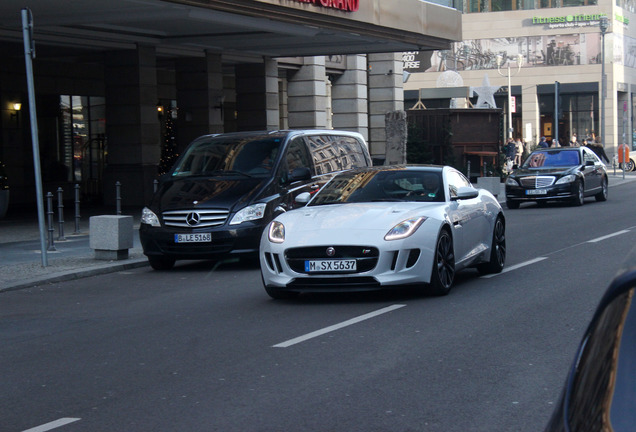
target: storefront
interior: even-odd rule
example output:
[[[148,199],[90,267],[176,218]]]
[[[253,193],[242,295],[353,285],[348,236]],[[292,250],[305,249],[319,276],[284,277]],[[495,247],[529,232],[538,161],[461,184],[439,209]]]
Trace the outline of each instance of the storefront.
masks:
[[[151,1],[116,0],[108,2],[84,1],[64,10],[53,0],[33,0],[27,5],[32,12],[36,57],[33,61],[42,174],[45,192],[62,187],[68,196],[79,183],[83,198],[114,203],[115,183],[121,183],[123,204],[141,206],[150,198],[156,177],[193,138],[201,134],[253,129],[304,128],[339,128],[361,132],[370,142],[372,153],[380,158],[384,153],[384,113],[403,108],[401,52],[417,49],[447,49],[452,41],[461,40],[461,14],[455,10],[416,0],[392,0],[377,2],[350,0],[267,0]],[[34,204],[35,179],[32,154],[21,15],[14,2],[0,3],[0,109],[0,159],[6,166],[12,189],[12,204]]]

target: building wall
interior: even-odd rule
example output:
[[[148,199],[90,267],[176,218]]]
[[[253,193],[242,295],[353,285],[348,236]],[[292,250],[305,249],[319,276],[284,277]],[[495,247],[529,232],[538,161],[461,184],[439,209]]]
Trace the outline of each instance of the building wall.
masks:
[[[537,90],[538,86],[553,85],[557,80],[562,84],[579,84],[587,88],[594,86],[600,89],[602,67],[600,63],[601,37],[597,19],[587,18],[605,14],[609,17],[611,25],[605,37],[605,72],[607,76],[607,96],[605,104],[606,151],[611,155],[623,140],[623,128],[628,131],[625,140],[631,144],[633,103],[631,93],[636,85],[636,49],[635,14],[619,7],[611,0],[599,0],[599,5],[561,8],[478,13],[466,13],[462,15],[463,41],[455,44],[444,63],[439,52],[418,54],[418,58],[424,60],[419,70],[412,64],[405,63],[405,70],[412,73],[404,87],[406,91],[440,87],[437,81],[444,70],[456,69],[466,87],[479,87],[487,75],[492,86],[501,86],[498,94],[507,95],[508,75],[506,65],[498,73],[495,54],[506,54],[512,60],[519,53],[525,59],[519,71],[515,61],[511,63],[512,94],[522,99],[518,104],[516,118],[522,117],[514,133],[535,144],[543,133],[540,129],[542,112],[539,108]],[[545,54],[552,39],[564,48],[559,52],[564,53],[568,43],[575,54],[572,58],[574,64],[546,64]],[[564,23],[550,24],[539,24],[535,18],[568,17],[572,20]],[[627,102],[627,114],[623,116],[623,101]],[[594,109],[599,119],[600,102]],[[496,98],[505,104],[506,98]]]

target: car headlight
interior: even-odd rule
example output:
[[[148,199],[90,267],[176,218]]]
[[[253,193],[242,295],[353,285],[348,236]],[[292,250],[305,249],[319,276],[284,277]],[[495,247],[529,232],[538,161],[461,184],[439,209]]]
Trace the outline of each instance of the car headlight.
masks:
[[[268,238],[270,242],[277,243],[283,243],[285,239],[285,230],[284,225],[280,222],[276,221],[272,221],[269,226],[268,233]]]
[[[563,184],[575,182],[577,180],[577,176],[573,174],[572,174],[565,176],[556,181],[555,185],[556,184]]]
[[[408,237],[414,233],[419,227],[427,218],[425,217],[418,217],[405,220],[401,222],[396,225],[385,235],[384,239],[388,241],[402,239]]]
[[[511,186],[519,186],[519,184],[517,180],[513,178],[509,177],[508,177],[505,184]]]
[[[257,220],[263,218],[265,212],[266,204],[264,203],[260,203],[251,205],[244,208],[235,214],[230,223],[230,225],[236,225],[244,222],[249,221]]]
[[[143,207],[140,222],[146,224],[150,225],[154,227],[161,227],[159,219],[153,211],[146,207]]]

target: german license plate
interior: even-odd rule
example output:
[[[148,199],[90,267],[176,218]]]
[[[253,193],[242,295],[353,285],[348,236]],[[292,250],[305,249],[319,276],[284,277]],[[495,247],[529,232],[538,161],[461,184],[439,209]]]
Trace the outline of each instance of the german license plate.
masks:
[[[198,233],[194,234],[175,234],[174,237],[175,243],[190,243],[207,242],[211,242],[211,233]]]
[[[356,260],[306,260],[305,263],[305,272],[323,272],[356,271]]]
[[[545,189],[528,189],[530,190],[526,190],[526,194],[529,195],[545,195],[547,194],[547,190]]]

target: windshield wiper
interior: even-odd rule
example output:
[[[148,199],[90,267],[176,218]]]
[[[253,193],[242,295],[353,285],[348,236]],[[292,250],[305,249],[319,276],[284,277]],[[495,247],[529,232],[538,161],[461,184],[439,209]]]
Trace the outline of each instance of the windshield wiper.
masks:
[[[239,175],[251,178],[255,177],[251,175],[241,171],[233,170],[214,170],[212,171],[206,171],[199,174],[196,176],[205,176],[226,175]]]

